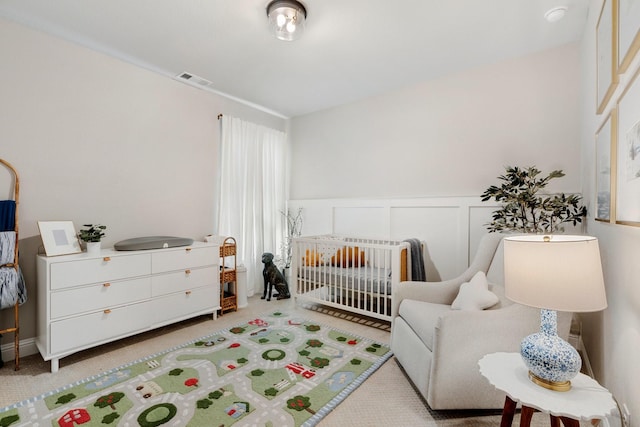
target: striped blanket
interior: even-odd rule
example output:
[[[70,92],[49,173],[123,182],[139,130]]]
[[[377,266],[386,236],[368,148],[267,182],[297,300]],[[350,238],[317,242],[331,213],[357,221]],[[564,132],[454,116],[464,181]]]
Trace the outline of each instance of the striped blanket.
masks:
[[[0,267],[0,296],[0,309],[8,308],[13,306],[17,303],[22,304],[27,301],[27,292],[22,273],[19,267],[17,269],[12,266],[14,261],[15,243],[16,235],[14,231],[4,231],[0,233]]]

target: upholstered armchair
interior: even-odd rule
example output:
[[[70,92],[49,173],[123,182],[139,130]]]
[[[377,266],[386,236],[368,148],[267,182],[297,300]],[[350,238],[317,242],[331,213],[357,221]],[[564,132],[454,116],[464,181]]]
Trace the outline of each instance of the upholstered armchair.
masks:
[[[521,339],[540,330],[540,310],[511,302],[504,295],[503,247],[502,240],[505,235],[491,232],[483,237],[471,265],[457,278],[440,282],[402,282],[394,288],[392,315],[391,349],[410,380],[432,409],[484,409],[503,408],[505,394],[496,390],[479,372],[478,361],[486,354],[497,352],[519,352]],[[489,290],[497,297],[498,303],[486,309],[452,309],[452,304],[458,296],[462,284],[475,280],[477,271],[485,272]],[[566,340],[569,334],[572,313],[558,312],[558,335]]]

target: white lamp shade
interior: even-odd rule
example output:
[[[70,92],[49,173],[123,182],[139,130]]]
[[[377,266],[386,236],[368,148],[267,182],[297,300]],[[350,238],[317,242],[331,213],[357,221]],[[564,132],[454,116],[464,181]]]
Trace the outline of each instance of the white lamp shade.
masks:
[[[550,236],[536,235],[511,236],[504,239],[505,296],[512,301],[534,307],[552,310],[574,312],[586,312],[604,310],[607,306],[598,242],[596,238],[588,236],[554,235]]]

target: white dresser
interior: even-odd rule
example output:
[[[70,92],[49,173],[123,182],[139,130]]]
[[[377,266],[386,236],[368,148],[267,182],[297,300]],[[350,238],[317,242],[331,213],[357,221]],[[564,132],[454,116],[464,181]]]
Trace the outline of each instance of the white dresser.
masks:
[[[219,262],[219,247],[215,244],[196,242],[189,246],[139,251],[117,251],[106,249],[95,255],[85,253],[53,257],[37,256],[37,300],[38,312],[36,345],[45,360],[51,360],[51,371],[56,372],[59,367],[59,359],[75,352],[203,314],[212,313],[214,320],[220,307]]]

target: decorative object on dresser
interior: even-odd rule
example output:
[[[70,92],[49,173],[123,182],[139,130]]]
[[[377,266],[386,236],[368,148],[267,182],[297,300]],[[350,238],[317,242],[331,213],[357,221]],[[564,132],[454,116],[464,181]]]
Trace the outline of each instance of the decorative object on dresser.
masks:
[[[531,235],[505,237],[505,296],[514,302],[541,309],[541,321],[540,332],[525,337],[521,344],[521,355],[529,370],[529,376],[533,382],[543,387],[557,391],[568,391],[571,387],[570,380],[579,373],[581,366],[581,359],[577,351],[567,342],[557,335],[557,310],[567,312],[587,312],[604,310],[607,306],[598,242],[596,238],[588,236],[555,235],[551,236]]]
[[[492,222],[487,225],[490,232],[503,231],[513,231],[525,233],[551,233],[564,230],[562,225],[569,223],[575,226],[586,217],[586,207],[581,204],[581,195],[547,194],[541,192],[551,180],[565,176],[562,170],[554,170],[545,177],[539,178],[541,171],[534,166],[525,168],[506,166],[506,174],[497,177],[503,183],[498,186],[492,185],[480,196],[483,202],[493,199],[497,202],[503,204],[501,208],[493,212]]]
[[[157,249],[173,247],[188,246],[192,244],[194,240],[190,238],[175,237],[169,236],[148,236],[144,237],[140,237],[123,240],[114,244],[114,249],[118,251],[125,251],[142,250]]]
[[[195,241],[191,246],[151,250],[120,252],[105,248],[97,254],[67,255],[56,257],[37,256],[37,270],[38,312],[36,345],[45,360],[51,360],[51,372],[58,371],[60,358],[82,350],[192,317],[212,313],[214,320],[220,307],[220,297],[218,263],[218,245]]]
[[[232,237],[225,237],[219,249],[220,253],[220,291],[221,315],[226,311],[232,310],[237,311],[237,249],[236,240]]]
[[[78,238],[72,221],[38,221],[38,226],[46,255],[51,256],[64,255],[78,253],[82,252]]]
[[[95,224],[85,224],[82,226],[86,228],[80,230],[78,234],[79,239],[84,242],[87,252],[92,254],[99,253],[101,245],[101,240],[105,235],[104,231],[107,227],[105,225]]]

